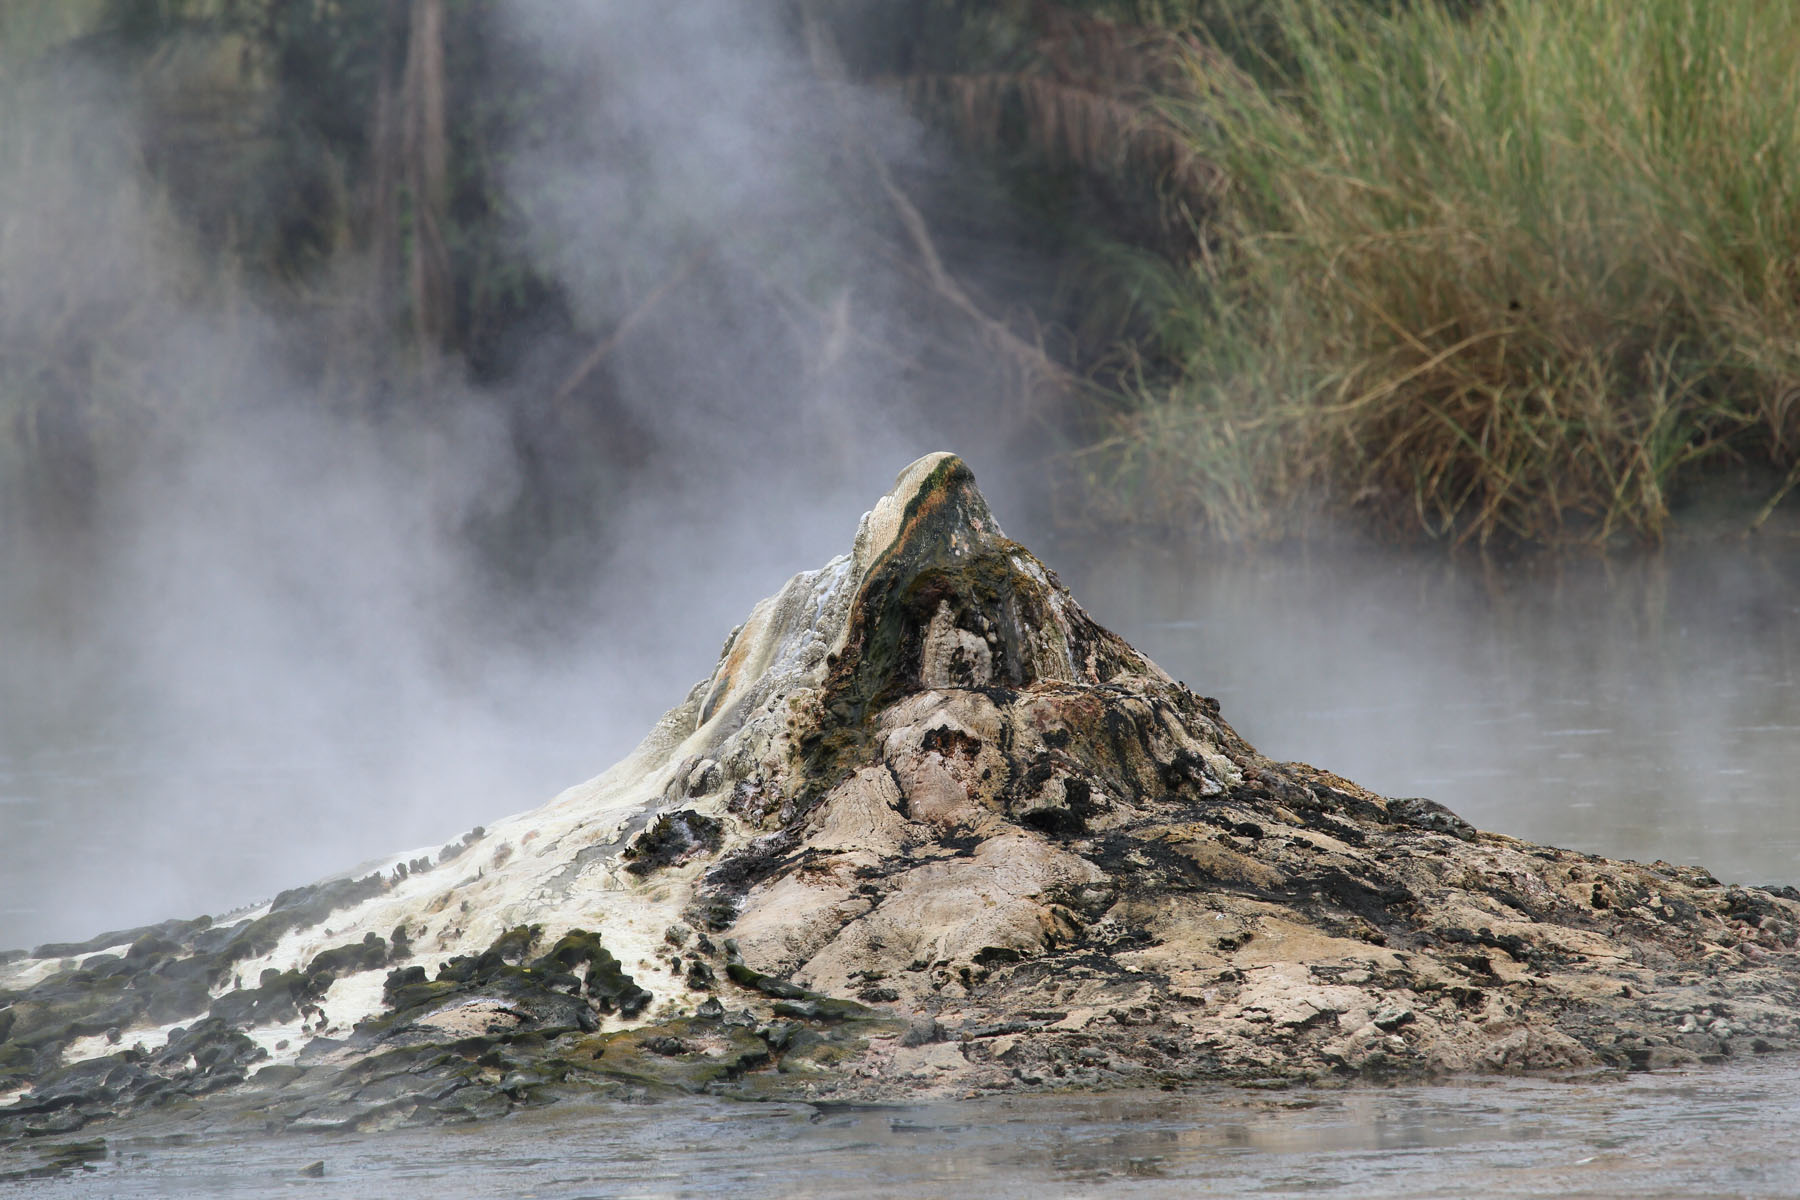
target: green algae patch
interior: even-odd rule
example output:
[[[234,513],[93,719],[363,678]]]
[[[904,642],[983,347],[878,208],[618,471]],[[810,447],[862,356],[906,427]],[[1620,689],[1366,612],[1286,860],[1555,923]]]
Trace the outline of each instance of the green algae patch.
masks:
[[[520,1028],[595,1030],[601,1013],[633,1018],[651,1002],[653,994],[637,985],[594,932],[572,929],[543,954],[531,957],[542,936],[542,926],[530,925],[506,930],[482,954],[455,956],[441,965],[435,979],[427,980],[424,968],[416,965],[391,971],[384,984],[383,999],[390,1011],[358,1023],[355,1044],[366,1045],[409,1031],[420,1037],[436,1036],[414,1028],[454,1008],[478,1001],[492,1001],[493,1020],[512,1019]]]
[[[238,988],[219,997],[212,1003],[208,1015],[245,1026],[288,1023],[300,1017],[306,1007],[318,1004],[339,976],[377,969],[386,963],[391,953],[388,942],[372,932],[359,942],[332,948],[317,954],[303,969],[283,972],[265,968],[255,988]]]
[[[313,958],[304,970],[307,975],[316,976],[328,973],[335,976],[377,969],[386,964],[390,956],[389,944],[379,935],[371,932],[365,935],[363,941],[332,948],[322,952]]]
[[[101,955],[83,965],[56,973],[20,992],[0,993],[0,1002],[7,1016],[0,1034],[0,1045],[24,1047],[52,1060],[71,1041],[144,1022],[178,1020],[205,1012],[210,1005],[210,988],[222,970],[211,961],[184,956],[177,948],[124,957]]]
[[[728,962],[726,969],[728,977],[735,983],[770,997],[792,1000],[806,999],[814,995],[802,987],[753,969],[736,957],[734,952],[733,961]],[[734,943],[727,942],[728,950],[734,950]]]
[[[801,1099],[842,1077],[843,1068],[868,1050],[871,1037],[900,1037],[906,1022],[881,1016],[855,1005],[856,1013],[834,1018],[808,1016],[764,1021],[747,1011],[725,1014],[714,1005],[710,1014],[671,1018],[629,1030],[589,1036],[576,1041],[563,1057],[586,1072],[659,1091],[686,1093],[704,1092],[746,1100]]]
[[[263,917],[231,927],[214,957],[221,968],[242,960],[268,954],[288,932],[321,924],[335,911],[354,906],[383,892],[391,885],[379,872],[357,879],[341,879],[318,885],[292,889],[278,894]]]
[[[334,977],[328,976],[322,981],[316,976],[300,971],[279,972],[271,969],[264,972],[257,988],[235,990],[220,997],[211,1004],[209,1015],[237,1025],[280,1024],[298,1019],[302,1005],[317,1003]]]
[[[907,1022],[894,1018],[874,1015],[827,1023],[798,1020],[777,1022],[759,1031],[774,1053],[766,1069],[749,1072],[709,1089],[717,1094],[747,1101],[809,1101],[840,1088],[876,1038],[898,1041],[906,1032]]]
[[[616,1013],[629,1019],[641,1012],[653,999],[652,993],[636,984],[635,980],[625,972],[615,956],[604,947],[598,935],[584,930],[573,930],[563,936],[551,950],[532,965],[538,970],[571,973],[586,966],[584,992],[602,1013]]]
[[[734,983],[777,1001],[771,1010],[775,1016],[830,1023],[876,1019],[881,1014],[859,1003],[818,993],[752,968],[742,958],[735,939],[727,939],[723,945],[727,955],[726,974]]]
[[[588,1038],[574,1044],[568,1058],[601,1076],[688,1093],[701,1092],[769,1066],[776,1056],[769,1043],[750,1026],[695,1018],[677,1018],[640,1027]]]
[[[266,1059],[268,1054],[242,1033],[215,1019],[206,1018],[189,1027],[172,1029],[167,1044],[153,1053],[133,1047],[108,1055],[68,1065],[51,1065],[35,1077],[31,1092],[0,1112],[0,1148],[18,1139],[70,1132],[132,1108],[166,1105],[180,1100],[213,1094],[246,1082],[253,1065]]]
[[[779,1001],[771,1007],[774,1016],[835,1024],[848,1021],[879,1019],[879,1014],[858,1002],[837,998],[811,995],[804,999]]]
[[[802,1074],[824,1076],[834,1076],[840,1068],[867,1048],[867,1038],[853,1034],[846,1036],[839,1031],[805,1028],[794,1032],[785,1048],[780,1065],[781,1072],[789,1075]]]
[[[112,1033],[137,1025],[160,1024],[204,1016],[233,1025],[291,1020],[301,1005],[318,999],[338,972],[360,968],[366,961],[385,961],[388,946],[378,938],[323,953],[304,971],[264,975],[253,988],[235,986],[215,1000],[212,990],[231,978],[235,963],[270,951],[286,933],[320,923],[332,913],[381,893],[388,886],[379,874],[284,891],[276,897],[263,917],[221,928],[205,917],[106,933],[84,942],[45,945],[41,957],[81,958],[78,962],[19,991],[0,991],[0,1078],[35,1077],[56,1067],[65,1046],[79,1038]],[[100,952],[125,945],[124,954]]]

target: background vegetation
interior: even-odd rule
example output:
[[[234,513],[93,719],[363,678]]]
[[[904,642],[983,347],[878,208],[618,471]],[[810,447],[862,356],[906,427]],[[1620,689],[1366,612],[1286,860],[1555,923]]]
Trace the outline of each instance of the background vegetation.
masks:
[[[1767,475],[1746,524],[1800,480],[1800,79],[1800,11],[1782,0],[1587,0],[1569,5],[1467,0],[792,0],[780,25],[830,95],[899,97],[955,150],[950,162],[871,138],[822,146],[802,181],[841,214],[861,260],[899,263],[892,300],[919,320],[907,344],[861,347],[904,363],[892,402],[949,422],[981,380],[984,422],[1043,471],[1060,518],[1256,540],[1348,527],[1402,537],[1553,542],[1659,537],[1690,484],[1716,474]],[[494,547],[553,544],[567,528],[621,503],[632,472],[658,452],[658,422],[622,401],[616,350],[671,292],[751,294],[774,317],[766,338],[798,377],[831,339],[841,263],[805,262],[805,238],[655,219],[617,247],[585,299],[535,245],[545,204],[514,168],[582,106],[607,102],[579,67],[517,42],[497,0],[87,0],[7,7],[0,17],[0,105],[13,107],[0,179],[73,197],[67,219],[112,240],[69,259],[40,226],[0,217],[0,495],[28,523],[79,526],[117,475],[232,405],[249,357],[278,353],[322,405],[369,426],[430,419],[450,381],[505,394],[526,483],[487,533]],[[171,308],[280,319],[265,335],[219,345],[210,392],[156,353]],[[648,151],[629,131],[594,150],[626,165]],[[22,121],[55,88],[54,120]],[[148,256],[179,270],[120,270]]]
[[[1309,504],[1428,534],[1555,541],[1658,536],[1683,489],[1708,469],[1774,467],[1770,503],[1793,485],[1800,354],[1800,124],[1792,120],[1800,86],[1785,65],[1800,46],[1800,9],[1756,0],[1361,6],[1288,0],[1270,4],[1254,51],[1189,56],[1187,90],[1163,109],[1221,180],[1207,251],[1186,263],[1147,263],[1153,334],[1139,343],[1151,365],[1100,454],[1111,487],[1134,509],[1203,514],[1220,533],[1282,531]]]

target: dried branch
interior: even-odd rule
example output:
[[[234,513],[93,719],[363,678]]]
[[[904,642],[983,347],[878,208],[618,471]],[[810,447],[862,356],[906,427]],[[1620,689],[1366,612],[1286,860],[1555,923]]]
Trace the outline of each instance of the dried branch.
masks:
[[[713,251],[708,245],[696,250],[685,259],[677,270],[656,287],[629,313],[615,327],[575,368],[553,394],[552,403],[560,408],[573,394],[630,334],[632,330],[697,270],[700,265]]]
[[[454,318],[450,258],[444,231],[448,210],[448,139],[443,0],[414,0],[402,88],[404,144],[407,182],[412,199],[414,225],[409,277],[415,327],[420,345],[440,349],[449,343]]]
[[[804,13],[804,29],[813,65],[839,107],[846,152],[865,161],[890,205],[924,267],[928,282],[935,292],[974,324],[991,346],[1019,366],[1027,380],[1049,382],[1068,388],[1079,386],[1077,376],[1048,356],[1040,345],[1024,339],[1005,322],[988,314],[945,266],[923,214],[897,182],[867,137],[863,137],[851,107],[842,103],[841,90],[849,85],[840,54],[823,24],[807,9]]]

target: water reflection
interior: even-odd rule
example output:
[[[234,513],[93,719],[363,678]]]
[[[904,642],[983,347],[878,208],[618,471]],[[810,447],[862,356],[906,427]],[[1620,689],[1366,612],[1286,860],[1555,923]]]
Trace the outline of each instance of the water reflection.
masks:
[[[119,1196],[284,1194],[303,1185],[308,1196],[397,1195],[583,1197],[971,1197],[1031,1200],[1096,1194],[1162,1198],[1235,1195],[1424,1196],[1789,1196],[1800,1193],[1800,1171],[1789,1151],[1800,1116],[1795,1064],[1785,1058],[1680,1074],[1558,1081],[1522,1079],[1389,1089],[1240,1091],[997,1098],[890,1109],[813,1110],[802,1106],[726,1105],[700,1100],[642,1106],[566,1104],[481,1125],[428,1131],[266,1138],[252,1130],[200,1129],[191,1116],[114,1140],[114,1157],[89,1178],[96,1190]],[[323,1158],[324,1179],[302,1179],[299,1167]]]

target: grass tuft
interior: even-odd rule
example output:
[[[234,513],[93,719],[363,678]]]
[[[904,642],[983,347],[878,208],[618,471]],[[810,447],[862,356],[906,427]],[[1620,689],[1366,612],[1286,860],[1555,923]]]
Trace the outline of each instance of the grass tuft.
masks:
[[[1786,471],[1800,452],[1800,194],[1800,7],[1783,0],[1585,0],[1562,4],[1348,6],[1328,0],[1269,0],[1275,36],[1256,57],[1194,56],[1193,95],[1174,115],[1197,152],[1221,168],[1224,182],[1211,256],[1136,292],[1156,324],[1149,355],[1176,364],[1158,377],[1125,373],[1133,402],[1110,415],[1111,436],[1080,459],[1101,494],[1151,520],[1198,521],[1226,537],[1291,533],[1317,513],[1360,510],[1395,528],[1484,541],[1497,535],[1544,542],[1660,537],[1674,491],[1709,458],[1759,459]]]

